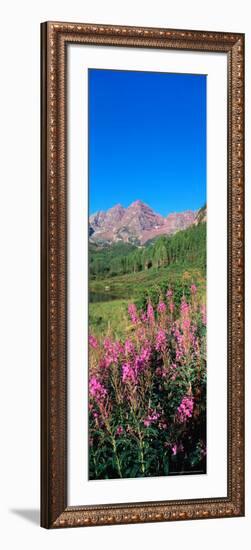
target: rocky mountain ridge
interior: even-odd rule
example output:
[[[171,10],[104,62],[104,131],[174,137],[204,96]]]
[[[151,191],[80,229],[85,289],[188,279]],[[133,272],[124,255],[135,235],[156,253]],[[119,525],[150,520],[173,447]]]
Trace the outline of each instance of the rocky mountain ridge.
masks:
[[[100,211],[90,216],[89,221],[89,237],[92,242],[106,243],[125,242],[142,245],[147,241],[156,237],[164,234],[168,235],[173,234],[180,230],[185,229],[196,222],[198,211],[189,210],[177,213],[172,213],[165,217],[153,211],[151,207],[139,200],[137,200],[125,209],[120,203],[105,211]]]

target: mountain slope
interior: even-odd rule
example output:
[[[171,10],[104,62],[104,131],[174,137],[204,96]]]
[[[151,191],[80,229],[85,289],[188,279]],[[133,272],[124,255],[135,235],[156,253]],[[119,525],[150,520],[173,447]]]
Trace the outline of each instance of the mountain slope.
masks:
[[[103,246],[99,246],[98,244],[90,243],[89,248],[89,272],[91,278],[96,279],[106,277],[112,277],[123,274],[127,274],[151,270],[151,268],[159,269],[177,265],[175,266],[199,267],[204,270],[206,265],[206,223],[193,224],[185,230],[181,230],[172,235],[162,235],[139,247],[126,243],[121,242]]]
[[[193,223],[196,225],[198,225],[200,223],[206,222],[207,220],[207,209],[206,205],[199,209],[196,215],[195,219]]]
[[[170,235],[182,229],[185,229],[194,223],[197,215],[197,211],[187,211],[180,213],[174,213],[170,214],[166,217],[156,213],[147,205],[138,199],[127,208],[119,204],[106,211],[100,211],[90,216],[89,221],[89,235],[92,242],[108,243],[121,242],[125,242],[135,244],[143,244],[147,241],[159,235]]]

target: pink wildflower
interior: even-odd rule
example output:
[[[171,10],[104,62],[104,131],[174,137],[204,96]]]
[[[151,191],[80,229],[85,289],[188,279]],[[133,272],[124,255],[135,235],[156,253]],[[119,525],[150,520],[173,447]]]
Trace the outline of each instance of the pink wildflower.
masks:
[[[109,366],[113,363],[113,359],[110,355],[106,355],[101,359],[99,364],[100,368],[109,368]]]
[[[180,311],[181,311],[181,315],[184,317],[188,315],[189,315],[189,306],[184,297],[181,302]]]
[[[195,295],[197,292],[197,286],[194,284],[192,284],[190,288],[192,294]]]
[[[106,350],[110,350],[112,347],[112,342],[110,338],[106,337],[104,340],[104,347]]]
[[[153,323],[154,321],[154,311],[152,306],[151,303],[148,303],[147,310],[147,317],[150,323]]]
[[[166,342],[166,335],[164,330],[160,328],[157,333],[156,340],[156,346],[155,346],[157,351],[165,352]]]
[[[184,332],[190,330],[191,322],[190,318],[188,317],[187,317],[183,319],[182,324],[182,328]]]
[[[138,320],[137,309],[135,304],[129,304],[128,309],[128,313],[130,317],[133,324],[136,324]]]
[[[89,335],[89,344],[92,348],[96,349],[98,346],[98,342],[96,338],[92,335]]]
[[[135,371],[136,373],[141,372],[148,363],[151,355],[151,348],[148,342],[144,342],[144,347],[142,347],[141,352],[136,356],[135,361]]]
[[[98,379],[97,377],[93,376],[90,378],[89,385],[89,390],[92,397],[98,402],[104,400],[107,394],[107,390],[106,389],[103,385]]]
[[[145,341],[140,353],[140,358],[142,362],[147,363],[149,361],[151,354],[151,347],[148,341]]]
[[[166,295],[166,296],[168,300],[169,306],[169,310],[171,314],[174,312],[174,308],[173,295],[173,291],[170,289],[168,289]]]
[[[147,321],[147,315],[144,311],[141,315],[141,320],[143,323]]]
[[[134,353],[135,349],[134,345],[128,338],[125,342],[125,354],[128,355],[132,355]]]
[[[116,358],[117,361],[119,356],[120,355],[124,353],[124,348],[120,341],[115,341],[113,348],[113,353]]]
[[[205,304],[202,304],[201,308],[202,322],[205,326],[207,323],[206,307],[206,305]]]
[[[145,427],[149,427],[151,424],[151,422],[148,418],[144,420],[144,425]]]
[[[178,448],[177,444],[174,444],[172,447],[172,454],[175,456],[177,453]]]
[[[166,309],[166,304],[162,301],[160,301],[158,305],[158,308],[157,309],[159,313],[165,313]]]
[[[179,452],[183,452],[184,451],[184,447],[182,443],[175,443],[172,447],[172,454],[175,455]]]
[[[175,369],[173,370],[177,369],[177,364],[176,363],[172,363],[171,365],[171,369]]]
[[[113,343],[110,339],[111,338],[105,338],[104,342],[105,356],[103,360],[104,365],[105,367],[109,367],[112,363],[117,363],[120,355],[124,353],[124,348],[122,344],[118,341],[117,341]]]
[[[153,423],[157,421],[160,417],[160,413],[157,413],[156,410],[151,410],[150,408],[150,411],[147,417],[144,421],[144,426],[148,427]]]
[[[177,322],[174,324],[173,333],[176,340],[176,361],[179,361],[185,354],[184,341],[184,337],[180,330],[178,322]]]
[[[117,428],[116,433],[116,435],[121,435],[123,432],[124,431],[122,426],[120,424]]]
[[[124,363],[122,366],[122,380],[124,383],[128,381],[131,382],[136,383],[137,381],[136,375],[132,366],[130,363]]]
[[[191,418],[193,413],[194,403],[193,397],[184,396],[177,410],[177,418],[180,423],[184,423],[189,418]]]

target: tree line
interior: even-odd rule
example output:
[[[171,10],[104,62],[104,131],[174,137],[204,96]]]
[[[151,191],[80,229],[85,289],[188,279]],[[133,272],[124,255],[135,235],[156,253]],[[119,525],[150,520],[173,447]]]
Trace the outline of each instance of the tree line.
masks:
[[[168,266],[174,264],[185,264],[205,267],[206,263],[206,223],[200,223],[196,226],[194,225],[171,236],[163,235],[154,240],[143,247],[138,247],[125,243],[120,243],[110,246],[110,248],[96,249],[90,246],[89,253],[90,277],[95,278],[113,276],[147,270],[153,268],[159,268]]]

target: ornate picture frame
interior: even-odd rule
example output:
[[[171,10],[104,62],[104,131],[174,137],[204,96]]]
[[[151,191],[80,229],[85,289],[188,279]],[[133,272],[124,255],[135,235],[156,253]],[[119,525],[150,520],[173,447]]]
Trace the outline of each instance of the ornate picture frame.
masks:
[[[46,22],[41,25],[41,526],[47,528],[120,524],[244,516],[244,511],[244,35],[237,33],[181,30],[58,22]],[[67,390],[67,245],[67,115],[67,49],[70,44],[119,47],[152,49],[193,52],[225,53],[227,57],[228,74],[227,91],[227,129],[228,133],[227,160],[228,181],[227,186],[228,275],[227,290],[228,299],[227,418],[227,496],[183,500],[169,500],[69,506],[67,498],[67,409],[68,405]]]

